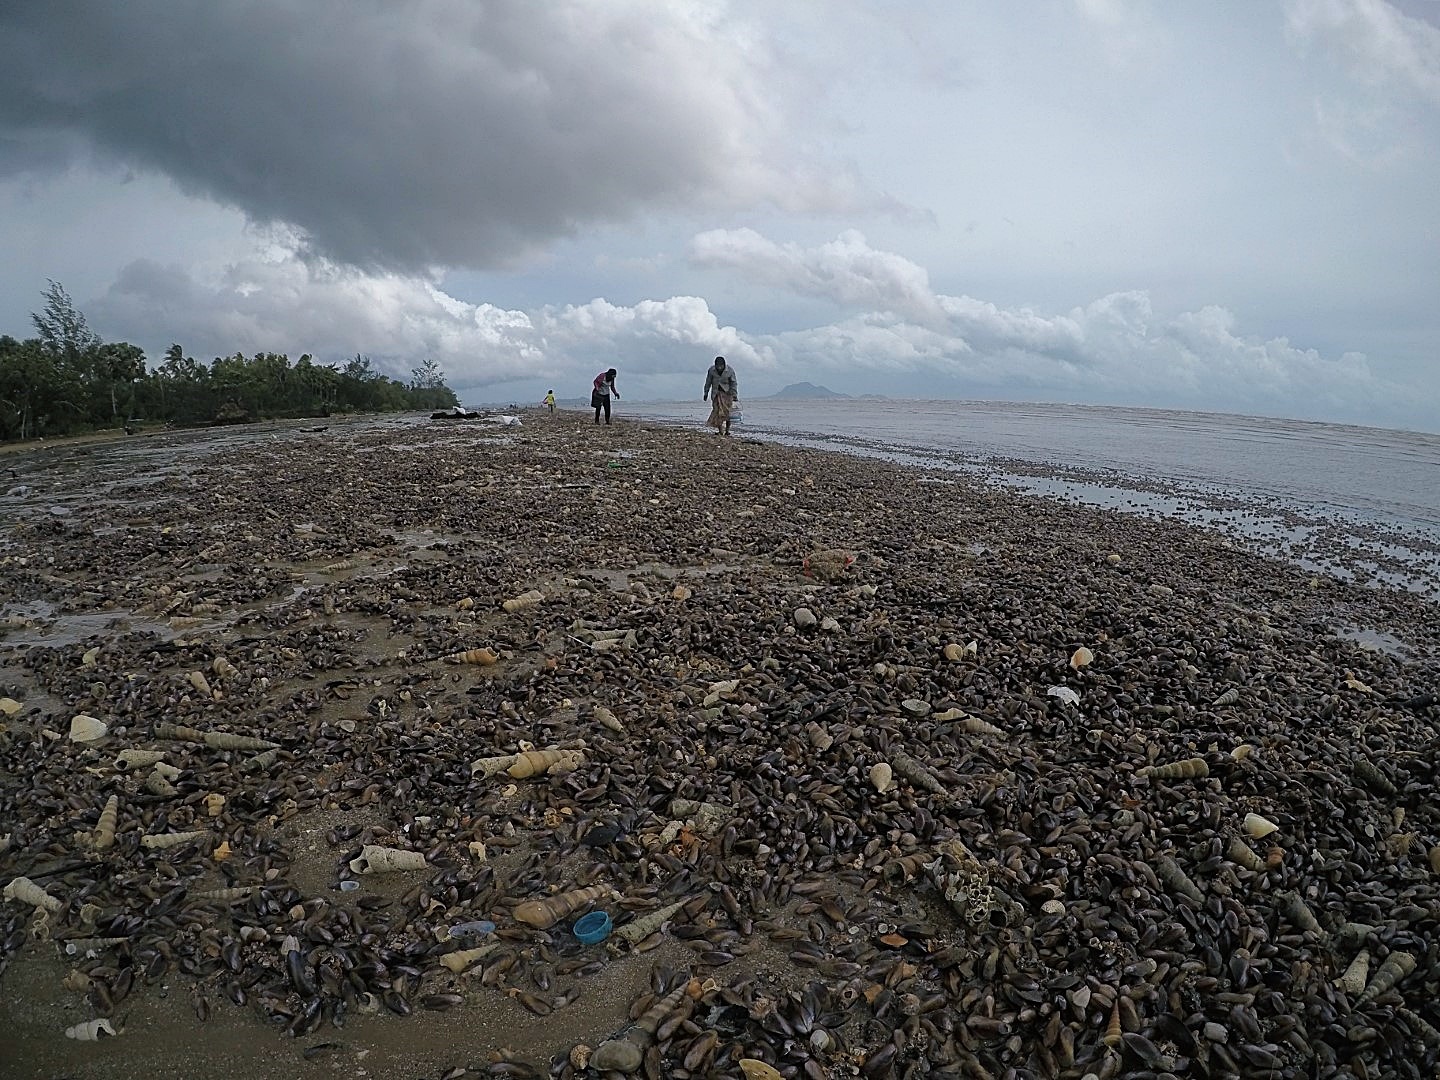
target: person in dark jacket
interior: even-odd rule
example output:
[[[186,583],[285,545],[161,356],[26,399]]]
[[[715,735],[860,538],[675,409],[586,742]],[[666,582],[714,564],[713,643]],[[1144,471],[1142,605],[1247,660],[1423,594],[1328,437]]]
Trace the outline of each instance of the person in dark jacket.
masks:
[[[712,409],[707,424],[715,428],[721,436],[730,436],[731,412],[738,399],[738,383],[734,370],[728,367],[724,357],[717,357],[707,374],[703,396],[712,400]]]

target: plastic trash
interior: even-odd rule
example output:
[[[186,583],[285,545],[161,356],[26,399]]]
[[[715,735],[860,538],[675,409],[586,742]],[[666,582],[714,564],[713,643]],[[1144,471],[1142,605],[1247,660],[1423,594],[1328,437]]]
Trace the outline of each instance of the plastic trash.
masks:
[[[452,939],[467,936],[484,936],[493,933],[496,928],[496,924],[488,920],[478,920],[469,922],[457,923],[449,928],[449,935]]]
[[[594,944],[604,940],[610,935],[613,925],[611,917],[606,911],[594,911],[582,917],[574,923],[573,930],[575,937],[583,944]]]

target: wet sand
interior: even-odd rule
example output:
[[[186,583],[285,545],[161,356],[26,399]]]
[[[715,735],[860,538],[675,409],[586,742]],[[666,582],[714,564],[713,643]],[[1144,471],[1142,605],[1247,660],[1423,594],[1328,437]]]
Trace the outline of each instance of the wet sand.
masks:
[[[1328,929],[1367,913],[1346,908],[1357,889],[1420,906],[1376,933],[1374,952],[1421,951],[1406,997],[1418,1009],[1435,982],[1435,891],[1424,853],[1440,840],[1432,769],[1415,756],[1434,747],[1440,617],[1417,595],[1341,582],[1254,554],[1217,533],[1010,494],[953,473],[620,421],[607,429],[567,414],[526,414],[524,428],[382,420],[181,433],[9,455],[26,496],[0,502],[0,695],[19,702],[0,733],[0,879],[35,877],[63,906],[35,933],[27,905],[0,905],[0,1074],[11,1077],[520,1075],[617,1034],[645,995],[695,979],[693,1015],[664,1042],[665,1074],[735,1076],[742,1054],[766,1055],[788,1075],[921,1074],[1055,1062],[1054,1028],[1074,1026],[1071,1075],[1142,1047],[1108,1049],[1096,1008],[1072,1008],[1075,985],[1134,986],[1135,1034],[1196,1069],[1228,1052],[1166,1028],[1166,995],[1195,987],[1134,974],[1148,912],[1188,906],[1133,867],[1171,853],[1221,911],[1237,896],[1255,965],[1315,972],[1293,992],[1299,1015],[1343,958],[1276,925],[1279,892],[1303,889]],[[642,951],[578,945],[567,927],[529,931],[511,916],[517,902],[595,882],[614,886],[616,922],[682,899],[690,905]],[[922,875],[892,877],[886,867],[961,839],[1029,915],[1019,924],[969,925]],[[1250,810],[1280,819],[1283,863],[1216,873],[1211,843]],[[525,780],[471,775],[473,759],[580,740],[587,759],[574,773]],[[1331,820],[1341,804],[1387,835],[1415,833],[1385,862],[1316,878],[1313,859],[1366,842]],[[467,976],[446,971],[441,928],[475,918],[498,923],[501,948]],[[165,724],[271,739],[283,748],[271,767],[245,772],[249,753],[159,737]],[[378,878],[351,874],[347,862],[369,841],[426,852],[427,870]],[[1358,730],[1403,794],[1367,793],[1331,748]],[[1113,864],[1035,824],[1083,803],[1085,829],[1125,839]],[[180,770],[170,797],[113,764],[120,749],[160,748]],[[1200,754],[1213,775],[1180,794],[1144,777],[1145,765]],[[929,769],[944,797],[907,775],[882,794],[866,776],[903,753]],[[1206,903],[1184,952],[1202,959],[1231,939]],[[676,797],[728,807],[721,825],[671,827]],[[121,806],[115,846],[96,852],[85,842],[110,794]],[[1298,1066],[1305,1052],[1279,1043],[1277,1002],[1259,1003],[1265,1044]],[[124,1033],[95,1044],[65,1039],[65,1028],[104,1015]],[[1329,1052],[1382,1068],[1415,1042],[1396,1050],[1366,1041]],[[194,828],[214,835],[166,852],[144,849],[141,836]],[[1064,901],[1079,938],[1046,942],[1048,901]],[[64,954],[63,941],[87,935],[126,938],[83,962]],[[294,934],[317,989],[298,989],[280,952]],[[64,737],[79,711],[110,725],[98,745]],[[1234,1006],[1216,998],[1169,1022],[1198,1029]],[[1134,927],[1099,954],[1079,942],[1119,919]],[[191,895],[228,884],[259,890],[233,907]],[[818,1021],[801,994],[820,984],[828,1043],[806,1039]],[[960,733],[949,709],[1000,728],[999,738]],[[1058,1004],[1025,1018],[1027,977]],[[492,665],[446,663],[443,657],[484,647],[499,657]],[[1253,984],[1228,972],[1208,975],[1210,996]],[[615,844],[582,843],[595,824],[619,827]],[[501,604],[532,589],[544,600],[509,613]],[[853,556],[829,574],[818,551]],[[228,800],[216,819],[202,805],[214,792]],[[624,730],[599,723],[597,705],[613,710]],[[1304,799],[1285,779],[1310,775]]]

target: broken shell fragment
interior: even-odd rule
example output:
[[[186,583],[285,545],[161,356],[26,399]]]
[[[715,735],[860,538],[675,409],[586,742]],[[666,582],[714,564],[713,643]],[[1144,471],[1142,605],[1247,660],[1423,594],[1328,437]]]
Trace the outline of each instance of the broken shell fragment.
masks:
[[[1235,761],[1242,761],[1248,758],[1253,752],[1255,748],[1253,744],[1244,743],[1237,746],[1231,750],[1230,755]]]
[[[1047,688],[1046,692],[1047,696],[1057,697],[1063,704],[1072,705],[1078,705],[1080,698],[1079,694],[1074,690],[1065,686],[1055,685]]]
[[[760,1059],[750,1058],[744,1058],[739,1061],[738,1065],[746,1080],[782,1080],[782,1074],[774,1067]]]
[[[279,748],[276,743],[248,736],[224,732],[204,732],[201,742],[212,749],[231,750],[244,750],[265,751]]]
[[[1259,815],[1252,813],[1246,813],[1242,826],[1247,835],[1254,839],[1261,839],[1277,831],[1279,827],[1273,822]]]
[[[115,1037],[118,1033],[109,1019],[102,1018],[71,1026],[65,1030],[65,1037],[80,1041],[98,1041],[105,1037]]]
[[[1305,900],[1297,892],[1291,891],[1280,895],[1278,906],[1281,912],[1297,929],[1322,935],[1324,932]]]
[[[470,768],[472,775],[478,773],[483,776],[488,777],[504,771],[514,764],[519,755],[512,754],[478,759],[471,763]]]
[[[199,670],[189,672],[188,680],[193,688],[199,693],[207,697],[212,697],[213,693],[212,689],[205,675]]]
[[[1368,981],[1370,955],[1368,949],[1361,949],[1343,973],[1334,982],[1333,984],[1351,996],[1363,993]]]
[[[869,782],[878,792],[883,794],[894,788],[893,771],[890,765],[884,762],[880,762],[871,767],[868,774]]]
[[[1398,793],[1395,786],[1368,758],[1361,756],[1354,759],[1353,768],[1356,777],[1368,787],[1382,794],[1392,796]]]
[[[69,733],[69,737],[72,742],[83,743],[95,741],[104,737],[108,732],[108,726],[101,721],[87,714],[81,713],[72,718]]]
[[[674,600],[683,602],[691,598],[693,594],[690,588],[682,584],[677,584],[672,591],[671,595]]]
[[[1094,653],[1089,649],[1083,646],[1076,649],[1070,658],[1069,663],[1070,668],[1077,670],[1094,662]]]
[[[217,656],[212,662],[212,670],[214,674],[221,678],[227,679],[232,679],[239,675],[238,669],[223,656]]]
[[[150,773],[145,782],[144,786],[146,791],[152,794],[163,797],[172,797],[178,794],[178,789],[158,770]]]
[[[215,793],[211,793],[206,795],[203,801],[206,811],[207,816],[211,818],[219,817],[223,811],[223,808],[226,802],[226,798],[223,794]]]
[[[361,855],[349,861],[351,871],[361,874],[382,874],[423,870],[427,867],[424,853],[402,849],[367,844],[362,847]]]
[[[679,901],[640,916],[614,930],[614,937],[630,944],[634,945],[658,931],[684,907],[686,901]]]
[[[441,658],[447,662],[457,664],[474,664],[489,666],[498,663],[500,657],[495,652],[488,648],[476,648],[447,655]]]
[[[926,701],[916,698],[906,698],[901,703],[901,708],[908,714],[915,717],[922,717],[928,715],[931,711],[931,705]]]
[[[461,974],[475,965],[479,961],[499,948],[499,943],[492,943],[474,948],[447,953],[439,957],[439,962],[454,974]]]
[[[3,898],[7,900],[16,900],[51,913],[59,912],[63,906],[61,899],[52,896],[43,888],[27,877],[22,876],[12,879],[3,889]]]
[[[1164,765],[1144,767],[1136,774],[1154,779],[1180,779],[1201,778],[1209,776],[1209,768],[1204,758],[1192,757]]]
[[[817,624],[818,620],[815,614],[808,607],[800,607],[795,609],[792,616],[795,626],[800,629],[807,629],[813,627]]]
[[[147,768],[164,759],[164,752],[160,751],[136,749],[127,749],[119,752],[115,764],[115,768],[122,771],[133,768]]]
[[[955,729],[967,734],[977,735],[1002,736],[1006,734],[1004,730],[978,717],[965,715],[960,717],[955,725]],[[941,719],[938,715],[935,719]]]
[[[23,705],[18,701],[9,697],[0,697],[0,715],[8,717],[13,717],[22,711]]]
[[[945,645],[942,651],[942,655],[947,661],[954,662],[958,662],[963,658],[965,651],[961,645],[952,642]]]

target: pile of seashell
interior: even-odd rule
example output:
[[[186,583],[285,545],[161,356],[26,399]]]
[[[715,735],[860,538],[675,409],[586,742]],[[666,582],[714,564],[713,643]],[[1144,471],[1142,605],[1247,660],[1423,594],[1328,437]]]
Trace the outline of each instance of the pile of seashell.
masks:
[[[564,419],[503,434],[356,425],[323,438],[294,434],[185,457],[186,469],[127,476],[132,459],[111,462],[108,504],[89,474],[50,477],[85,500],[76,514],[21,519],[4,534],[0,591],[32,605],[0,638],[1,967],[34,963],[56,1003],[83,994],[85,1020],[56,1005],[50,1072],[88,1052],[79,1041],[135,1039],[125,1000],[183,987],[201,1024],[215,1008],[242,1008],[279,1032],[300,1037],[420,1009],[538,1019],[523,1045],[469,1071],[513,1076],[980,1077],[1433,1076],[1440,1051],[1440,848],[1433,668],[1356,646],[1333,632],[1341,620],[1368,621],[1434,658],[1440,618],[1422,599],[1310,578],[1178,526],[1011,496],[958,476],[939,486],[892,465],[740,440],[724,450],[684,433],[620,424],[601,433]],[[605,944],[580,946],[569,927],[596,907],[613,915]],[[629,1013],[581,992],[602,979]]]

